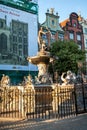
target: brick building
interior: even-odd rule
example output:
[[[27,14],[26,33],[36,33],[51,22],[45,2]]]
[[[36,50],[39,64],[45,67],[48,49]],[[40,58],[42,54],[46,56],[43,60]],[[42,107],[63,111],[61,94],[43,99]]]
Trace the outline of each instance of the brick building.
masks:
[[[81,49],[84,49],[84,41],[83,28],[81,24],[79,22],[81,18],[82,17],[77,16],[79,15],[74,12],[71,13],[69,18],[60,23],[60,25],[65,32],[64,37],[65,40],[73,40],[78,44]]]

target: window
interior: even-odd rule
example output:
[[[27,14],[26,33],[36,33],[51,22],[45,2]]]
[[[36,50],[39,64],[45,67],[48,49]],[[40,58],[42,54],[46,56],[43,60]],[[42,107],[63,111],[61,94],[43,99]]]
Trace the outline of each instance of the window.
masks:
[[[85,34],[87,34],[87,28],[83,29],[85,30]]]
[[[59,34],[59,39],[62,40],[64,39],[64,35],[63,34]]]
[[[81,35],[79,34],[77,34],[77,40],[80,41],[81,39]]]
[[[24,43],[27,43],[27,38],[22,39],[24,40]]]
[[[85,48],[87,48],[87,38],[85,41]]]
[[[22,56],[22,50],[19,50],[19,56]]]
[[[6,53],[7,49],[7,36],[3,33],[1,34],[0,35],[0,53],[3,53],[4,50]]]
[[[82,48],[80,44],[78,44],[80,51],[81,49]]]
[[[13,42],[17,42],[17,37],[15,36],[13,36]]]
[[[17,45],[15,44],[13,44],[13,53],[15,53],[16,55],[17,51]]]
[[[27,57],[28,53],[28,46],[26,45],[23,46],[23,51],[24,55],[26,55]]]
[[[22,43],[22,37],[19,37],[19,43]]]
[[[52,20],[52,25],[54,25],[54,20]]]
[[[19,45],[19,49],[22,49],[22,45]]]
[[[74,23],[73,26],[76,27],[76,23]]]
[[[3,28],[4,26],[3,22],[1,20],[0,25],[0,27]]]
[[[74,40],[72,39],[74,39],[74,35],[71,31],[70,34],[70,39]]]

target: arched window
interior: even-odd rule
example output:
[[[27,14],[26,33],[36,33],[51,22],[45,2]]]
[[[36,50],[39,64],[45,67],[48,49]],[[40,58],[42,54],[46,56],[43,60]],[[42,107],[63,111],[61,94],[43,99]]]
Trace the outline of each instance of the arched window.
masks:
[[[0,52],[2,53],[3,52],[4,53],[7,49],[7,36],[3,33],[1,34],[0,35]]]
[[[52,20],[52,24],[53,26],[55,22],[53,21],[55,20]]]

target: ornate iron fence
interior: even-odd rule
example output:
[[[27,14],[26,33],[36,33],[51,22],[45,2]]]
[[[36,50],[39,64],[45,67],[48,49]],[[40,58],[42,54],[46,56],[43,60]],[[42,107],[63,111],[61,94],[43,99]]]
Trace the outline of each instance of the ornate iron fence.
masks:
[[[55,89],[51,89],[53,88],[49,86],[44,87],[40,87],[36,86],[34,89],[31,87],[25,88],[21,86],[19,87],[10,87],[8,88],[6,87],[0,90],[0,117],[4,117],[21,118],[25,118],[27,117],[29,119],[43,119],[58,118],[62,118],[67,116],[75,115],[76,113],[75,99],[75,95],[74,86],[70,85],[64,87],[56,86]]]
[[[78,114],[78,113],[87,112],[87,85],[86,83],[82,84],[84,83],[80,84],[70,85],[63,86],[57,85],[56,84],[54,89],[50,86],[40,86],[42,87],[34,86],[34,87],[31,85],[28,87],[19,86],[5,87],[2,89],[0,89],[0,118],[4,117],[5,118],[19,118],[38,119],[45,119],[58,118],[62,118],[67,117]]]

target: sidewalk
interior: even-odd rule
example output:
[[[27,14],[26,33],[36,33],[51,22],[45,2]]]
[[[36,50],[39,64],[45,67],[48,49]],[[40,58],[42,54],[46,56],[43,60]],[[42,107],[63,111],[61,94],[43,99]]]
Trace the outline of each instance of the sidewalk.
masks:
[[[0,119],[0,130],[87,130],[87,114],[83,114],[76,117],[72,117],[67,119],[58,120],[56,119],[52,120],[38,121],[36,121],[22,120],[18,121],[20,120],[14,121],[1,121]]]

